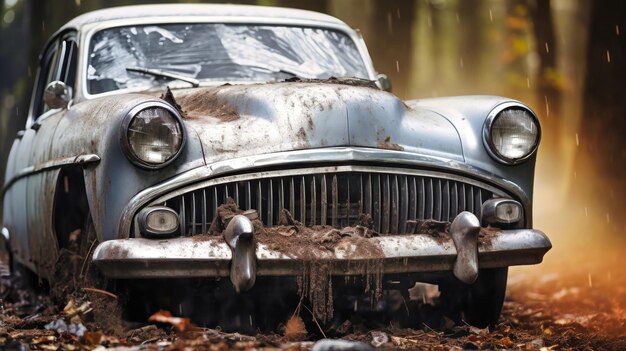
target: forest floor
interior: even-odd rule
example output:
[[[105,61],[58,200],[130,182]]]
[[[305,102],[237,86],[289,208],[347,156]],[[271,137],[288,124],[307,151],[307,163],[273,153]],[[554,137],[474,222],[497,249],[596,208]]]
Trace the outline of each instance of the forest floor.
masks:
[[[352,324],[343,334],[335,332],[333,336],[343,341],[317,342],[313,334],[305,331],[295,337],[292,330],[290,335],[267,333],[252,336],[225,332],[218,329],[195,328],[184,319],[171,318],[165,313],[153,316],[155,321],[114,333],[100,330],[85,322],[86,330],[80,320],[89,314],[87,306],[74,300],[63,312],[47,305],[49,298],[39,295],[37,312],[33,313],[21,302],[3,302],[0,306],[0,350],[176,350],[275,350],[368,350],[373,347],[380,349],[454,350],[475,349],[550,350],[626,350],[626,274],[622,269],[626,259],[619,255],[604,255],[600,259],[591,256],[586,260],[563,260],[545,267],[537,266],[511,269],[506,300],[498,326],[491,329],[479,329],[467,325],[434,330],[425,325],[420,329],[400,328],[392,324],[366,329]],[[291,323],[288,328],[300,328],[299,323]]]

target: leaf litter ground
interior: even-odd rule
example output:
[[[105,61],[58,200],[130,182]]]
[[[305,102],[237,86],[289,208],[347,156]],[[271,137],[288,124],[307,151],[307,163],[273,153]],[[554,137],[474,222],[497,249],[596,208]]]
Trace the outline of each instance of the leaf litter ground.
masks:
[[[624,266],[626,259],[617,255],[612,259],[586,265],[584,269],[569,269],[573,264],[564,263],[562,269],[539,273],[532,267],[511,274],[506,300],[499,324],[490,330],[461,326],[433,330],[424,324],[415,329],[399,328],[392,324],[375,326],[346,321],[340,331],[335,330],[328,336],[349,341],[357,341],[383,349],[453,350],[474,349],[553,350],[626,350],[626,275],[618,268]],[[123,332],[104,329],[96,321],[84,322],[86,330],[80,337],[70,332],[44,328],[48,323],[67,317],[67,311],[57,311],[46,296],[37,296],[28,304],[25,299],[1,303],[0,345],[6,349],[55,350],[91,350],[95,349],[140,350],[181,350],[186,349],[209,350],[252,350],[256,349],[277,350],[309,350],[316,344],[309,331],[291,330],[287,335],[267,333],[250,336],[213,329],[192,327],[186,320],[164,313],[142,326],[126,326]],[[105,298],[91,291],[84,296],[85,300]],[[292,329],[302,325],[298,320],[285,323]],[[80,309],[81,302],[73,301],[74,309]],[[29,295],[22,291],[17,296]]]

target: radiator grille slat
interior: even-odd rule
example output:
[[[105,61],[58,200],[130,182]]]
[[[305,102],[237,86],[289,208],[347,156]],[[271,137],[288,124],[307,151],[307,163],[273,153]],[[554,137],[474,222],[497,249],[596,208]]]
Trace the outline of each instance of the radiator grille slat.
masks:
[[[327,191],[326,176],[322,174],[321,187],[321,217],[320,224],[322,225],[326,225],[327,215],[327,206],[328,200],[327,195]]]
[[[332,215],[331,224],[333,227],[337,227],[338,219],[338,217],[339,193],[337,181],[337,177],[335,174],[332,179],[332,184],[331,182],[332,190],[331,188],[332,204]]]
[[[278,225],[282,209],[288,209],[296,219],[308,226],[329,225],[338,228],[355,225],[361,214],[371,215],[374,230],[382,234],[395,233],[404,233],[411,227],[407,225],[407,220],[431,219],[445,221],[450,221],[462,211],[469,211],[479,216],[482,203],[495,195],[492,191],[458,180],[444,179],[431,176],[352,171],[320,174],[309,174],[246,180],[209,186],[168,198],[166,204],[179,214],[184,235],[194,235],[207,232],[219,206],[231,196],[242,210],[255,209],[266,226]]]
[[[382,221],[382,232],[389,233],[389,223],[390,219],[391,205],[390,186],[389,175],[383,175],[382,196],[383,196],[382,203],[382,209],[381,213]]]
[[[401,180],[401,186],[399,192],[400,197],[401,195],[401,202],[399,210],[400,212],[399,224],[400,224],[399,232],[403,233],[406,232],[406,220],[408,219],[409,205],[409,191],[407,177],[402,175]]]

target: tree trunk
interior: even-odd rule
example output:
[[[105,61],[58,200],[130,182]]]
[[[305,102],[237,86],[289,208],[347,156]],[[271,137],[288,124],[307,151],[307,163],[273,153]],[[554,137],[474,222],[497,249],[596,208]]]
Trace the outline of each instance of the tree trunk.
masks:
[[[590,32],[587,54],[587,75],[585,87],[584,111],[580,141],[580,145],[587,154],[600,184],[593,188],[593,194],[606,212],[607,222],[613,217],[611,225],[623,232],[625,221],[623,211],[626,207],[626,185],[624,181],[624,164],[626,164],[626,144],[624,140],[624,131],[626,131],[626,105],[623,91],[626,80],[626,2],[620,0],[592,1]]]

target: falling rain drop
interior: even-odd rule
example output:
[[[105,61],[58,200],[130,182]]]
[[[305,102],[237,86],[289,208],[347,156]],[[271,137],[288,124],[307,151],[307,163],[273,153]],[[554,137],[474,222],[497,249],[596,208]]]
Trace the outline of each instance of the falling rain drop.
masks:
[[[549,50],[549,45],[546,41],[545,43],[545,47],[546,53],[547,53],[551,52]]]
[[[618,35],[620,35],[619,26],[620,25],[616,25],[615,27],[616,35],[620,36]]]
[[[591,289],[593,286],[591,273],[588,273],[588,284]]]
[[[546,115],[548,118],[550,113],[548,99],[546,95],[544,95],[545,102],[546,108]]]
[[[396,59],[396,69],[398,73],[400,72],[399,63],[398,59],[397,61]]]
[[[458,11],[456,14],[456,22],[459,23],[460,23],[460,19]]]
[[[491,22],[493,22],[493,18],[492,11],[490,8],[489,13],[489,17]]]
[[[606,52],[607,62],[610,63],[611,61],[610,53],[608,49]]]
[[[464,62],[463,57],[460,57],[460,67],[463,68],[464,68]]]
[[[606,213],[606,219],[608,225],[610,222],[610,217],[609,213]]]
[[[578,147],[579,145],[579,137],[578,133],[575,133],[576,146]]]
[[[527,77],[527,87],[530,88],[530,79],[531,78]]]

